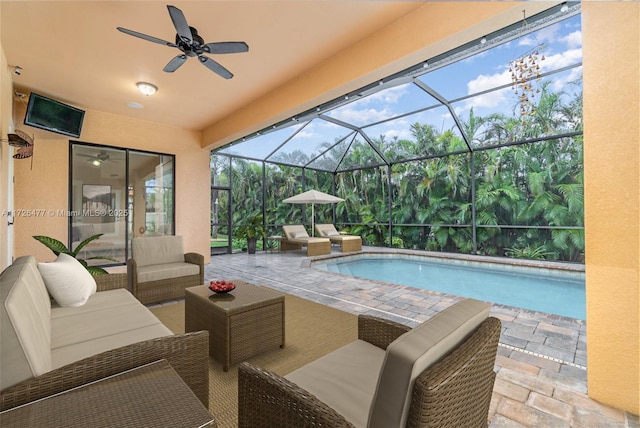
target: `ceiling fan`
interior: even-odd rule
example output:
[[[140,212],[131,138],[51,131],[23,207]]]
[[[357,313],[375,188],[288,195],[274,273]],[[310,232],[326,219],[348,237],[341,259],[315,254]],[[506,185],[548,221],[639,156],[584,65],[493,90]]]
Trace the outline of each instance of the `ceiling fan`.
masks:
[[[110,155],[104,150],[100,150],[97,154],[93,155],[89,154],[78,153],[77,156],[84,157],[88,157],[87,162],[91,163],[95,166],[100,166],[104,162],[110,162],[115,164],[119,163],[115,160],[111,159]]]
[[[168,10],[174,26],[177,32],[174,43],[117,26],[118,30],[126,34],[166,46],[178,48],[182,53],[170,60],[162,70],[166,72],[173,72],[179,68],[189,57],[197,56],[200,62],[209,69],[226,79],[232,78],[233,74],[219,63],[203,54],[222,54],[248,52],[249,46],[244,42],[223,42],[205,43],[202,37],[198,33],[197,29],[188,25],[185,17],[182,11],[176,7],[167,4]]]

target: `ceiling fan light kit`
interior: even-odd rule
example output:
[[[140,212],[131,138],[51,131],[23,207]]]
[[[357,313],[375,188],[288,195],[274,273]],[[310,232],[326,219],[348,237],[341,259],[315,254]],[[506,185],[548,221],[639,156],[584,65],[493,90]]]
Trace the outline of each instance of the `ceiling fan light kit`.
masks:
[[[157,86],[147,82],[137,82],[136,85],[138,89],[142,94],[146,96],[150,96],[156,93],[158,89]]]
[[[226,79],[232,78],[233,74],[219,63],[203,54],[223,54],[247,52],[249,48],[245,42],[221,42],[205,43],[203,38],[199,35],[196,28],[189,26],[182,11],[174,6],[167,5],[170,16],[177,33],[175,37],[175,43],[171,42],[121,27],[116,27],[120,32],[155,43],[179,49],[182,53],[176,56],[169,61],[163,69],[163,71],[171,73],[177,70],[190,57],[198,57],[200,63],[215,73]]]

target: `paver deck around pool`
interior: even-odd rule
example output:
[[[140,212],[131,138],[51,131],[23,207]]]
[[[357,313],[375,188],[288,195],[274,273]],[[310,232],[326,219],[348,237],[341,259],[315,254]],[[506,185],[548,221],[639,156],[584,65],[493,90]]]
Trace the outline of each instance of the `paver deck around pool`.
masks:
[[[503,326],[496,364],[497,375],[490,413],[490,427],[632,427],[639,428],[638,416],[599,403],[587,397],[586,322],[579,320],[494,304],[490,314],[502,320]],[[310,267],[310,259],[301,251],[285,252],[259,252],[255,255],[239,254],[212,256],[210,264],[205,267],[205,279],[240,279],[263,285],[355,314],[365,313],[380,316],[413,326],[429,318],[440,310],[449,306],[460,297],[317,270]]]

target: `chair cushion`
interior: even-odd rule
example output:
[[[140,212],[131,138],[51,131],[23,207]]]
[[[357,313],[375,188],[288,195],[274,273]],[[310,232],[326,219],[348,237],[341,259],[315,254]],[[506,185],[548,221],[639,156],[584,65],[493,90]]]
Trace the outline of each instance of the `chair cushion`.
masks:
[[[75,307],[84,305],[89,297],[96,292],[96,283],[94,278],[80,262],[73,257],[64,253],[60,253],[54,262],[46,263],[38,263],[38,268],[43,279],[47,289],[56,302],[62,306],[70,306]]]
[[[180,262],[178,263],[171,263],[156,265],[138,267],[138,277],[137,279],[138,283],[142,283],[166,279],[177,278],[194,275],[199,275],[200,271],[200,266],[192,263]]]
[[[402,335],[388,346],[370,411],[368,428],[399,428],[405,426],[409,410],[414,381],[424,370],[444,357],[469,336],[489,315],[490,304],[473,299],[465,299],[443,310],[417,327]]]
[[[381,366],[384,359],[385,351],[367,342],[360,340],[356,340],[292,372],[284,377],[312,394],[339,413],[357,427],[364,427],[366,423]]]
[[[140,237],[132,239],[132,256],[135,260],[138,267],[145,266],[169,263],[184,262],[184,258],[183,241],[182,236],[176,235],[166,235],[168,236],[150,237]]]
[[[84,358],[112,349],[145,340],[174,334],[154,316],[155,315],[141,304],[131,293],[124,289],[117,289],[97,293],[88,300],[87,304],[79,308],[59,307],[55,305],[52,307],[51,324],[52,337],[51,342],[51,351],[52,365],[54,369]]]
[[[295,237],[307,237],[309,236],[304,226],[302,225],[283,225],[282,228],[284,234],[287,238],[292,239]]]
[[[328,237],[335,236],[340,236],[340,233],[334,230],[326,230],[322,232],[325,234],[323,235]]]

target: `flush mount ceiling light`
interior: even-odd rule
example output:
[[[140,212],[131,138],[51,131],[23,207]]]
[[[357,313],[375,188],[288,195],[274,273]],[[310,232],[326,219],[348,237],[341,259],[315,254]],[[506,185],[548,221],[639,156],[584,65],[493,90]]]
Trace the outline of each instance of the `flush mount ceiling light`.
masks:
[[[158,90],[157,86],[154,85],[150,83],[144,82],[137,82],[136,85],[141,93],[147,96],[153,95]]]

